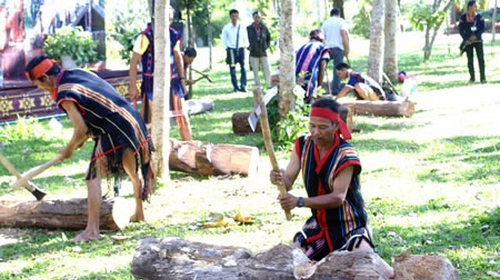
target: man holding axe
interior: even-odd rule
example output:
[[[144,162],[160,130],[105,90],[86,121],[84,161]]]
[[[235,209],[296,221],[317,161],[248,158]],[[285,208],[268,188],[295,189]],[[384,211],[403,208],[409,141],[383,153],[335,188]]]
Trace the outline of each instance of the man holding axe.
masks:
[[[83,146],[88,139],[94,139],[94,146],[85,180],[88,191],[88,218],[87,225],[84,231],[72,239],[72,241],[87,241],[100,239],[99,220],[102,194],[101,187],[101,180],[103,176],[109,178],[113,175],[119,178],[124,172],[128,175],[133,185],[136,205],[135,214],[131,217],[131,221],[145,221],[142,202],[147,199],[152,187],[153,176],[150,161],[153,146],[145,124],[137,110],[120,94],[108,83],[93,73],[82,69],[63,70],[57,63],[45,55],[40,55],[33,58],[26,66],[26,75],[39,89],[47,91],[60,108],[66,112],[74,127],[72,138],[66,146],[60,152],[54,163],[70,158],[75,150]]]
[[[270,174],[271,182],[276,185],[284,185],[289,191],[301,171],[308,197],[297,197],[289,193],[279,196],[279,201],[283,210],[290,210],[296,207],[304,207],[311,208],[312,216],[308,219],[303,227],[293,238],[293,245],[300,247],[309,259],[319,261],[331,252],[337,250],[352,250],[358,248],[362,242],[364,246],[373,247],[367,225],[367,214],[364,207],[364,201],[360,191],[359,175],[361,171],[361,165],[356,151],[346,140],[352,138],[341,115],[342,107],[335,101],[330,99],[322,98],[312,104],[309,120],[310,125],[309,134],[298,138],[292,149],[291,158],[285,170],[273,170]]]

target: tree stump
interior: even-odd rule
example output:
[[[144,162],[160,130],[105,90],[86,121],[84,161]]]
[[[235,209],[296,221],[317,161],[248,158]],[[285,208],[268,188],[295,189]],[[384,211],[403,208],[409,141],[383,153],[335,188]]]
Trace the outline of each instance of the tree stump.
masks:
[[[309,262],[310,273],[306,276],[298,275],[297,254],[297,249],[287,245],[279,244],[255,255],[250,250],[240,247],[220,246],[187,241],[176,237],[152,238],[142,239],[137,247],[132,261],[131,272],[137,279],[260,279],[319,279],[323,280],[358,279],[447,279],[451,280],[458,279],[457,271],[446,258],[437,256],[414,256],[396,257],[394,261],[394,270],[374,252],[333,252],[319,262]]]
[[[232,123],[233,133],[238,134],[240,134],[261,133],[261,129],[260,122],[258,122],[255,131],[256,132],[252,131],[251,127],[248,121],[248,117],[250,116],[251,112],[237,112],[232,115]]]
[[[87,199],[74,198],[72,199],[64,199],[36,201],[0,201],[0,226],[7,227],[32,227],[52,229],[63,229],[76,230],[85,229],[87,222]],[[102,199],[100,214],[100,229],[107,230],[119,230],[124,228],[128,223],[131,212],[126,208],[134,208],[120,203],[115,205],[115,198]],[[116,207],[120,209],[113,209]]]
[[[255,147],[241,145],[221,144],[216,145],[211,143],[196,141],[178,141],[174,139],[170,139],[170,146],[171,148],[169,160],[169,169],[173,170],[202,175],[221,175],[240,174],[246,176],[251,176],[257,173],[259,158],[259,150]]]

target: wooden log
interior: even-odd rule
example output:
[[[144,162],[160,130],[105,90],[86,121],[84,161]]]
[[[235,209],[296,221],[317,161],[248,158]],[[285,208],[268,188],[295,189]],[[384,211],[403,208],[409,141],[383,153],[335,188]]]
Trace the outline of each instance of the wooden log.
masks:
[[[415,104],[410,101],[375,101],[357,100],[339,99],[338,102],[345,107],[350,108],[353,112],[353,114],[360,115],[372,115],[376,116],[397,117],[409,117],[413,115],[415,111]]]
[[[279,244],[255,255],[249,250],[242,247],[222,246],[187,241],[176,237],[154,238],[141,239],[133,257],[131,268],[131,273],[138,279],[254,279],[376,279],[392,279],[396,274],[396,279],[457,279],[456,271],[447,259],[442,256],[437,262],[435,257],[424,257],[416,256],[413,260],[421,260],[414,263],[410,257],[405,257],[406,263],[403,269],[401,261],[395,260],[400,263],[394,266],[394,270],[374,252],[333,252],[319,262],[309,262],[313,269],[308,277],[299,278],[295,276],[302,276],[297,269],[297,249],[287,245]],[[427,264],[422,265],[422,261]]]
[[[170,139],[170,146],[171,148],[169,160],[169,164],[170,170],[182,171],[184,172],[202,175],[221,175],[240,174],[246,176],[251,176],[257,173],[257,169],[259,160],[259,150],[255,147],[242,145],[220,144],[214,144],[206,142],[196,141],[178,141],[174,139]]]
[[[74,230],[85,229],[87,222],[87,199],[74,198],[72,199],[65,199],[34,201],[0,201],[0,226],[7,227],[34,227],[52,229],[65,229]],[[116,230],[123,229],[129,221],[130,213],[121,203],[118,209],[114,209],[115,205],[115,198],[108,198],[102,200],[100,215],[100,229],[105,230]]]
[[[213,110],[214,106],[214,104],[213,100],[206,98],[202,99],[191,99],[186,101],[186,104],[188,108],[188,115],[195,115],[205,113],[205,112]]]
[[[248,117],[250,116],[251,112],[237,112],[232,115],[232,123],[233,133],[238,134],[246,134],[257,133],[261,133],[261,129],[260,122],[258,122],[255,131],[256,132],[252,131],[251,127],[248,121]]]

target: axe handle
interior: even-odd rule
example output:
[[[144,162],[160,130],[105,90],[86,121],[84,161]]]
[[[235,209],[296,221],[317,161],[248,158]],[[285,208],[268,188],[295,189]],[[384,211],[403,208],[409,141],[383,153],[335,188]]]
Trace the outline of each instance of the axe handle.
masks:
[[[198,74],[202,76],[202,78],[206,78],[208,81],[212,83],[213,81],[209,76],[208,74],[202,72],[191,67],[191,71],[192,70]],[[198,79],[194,81],[197,81],[201,79],[201,78]]]
[[[31,192],[37,199],[38,200],[42,200],[43,198],[46,194],[42,191],[37,188],[33,183],[28,181],[28,182],[24,184],[24,188]],[[5,168],[13,175],[18,179],[22,176],[6,158],[0,152],[0,161]]]
[[[261,110],[260,119],[261,129],[267,153],[268,153],[273,170],[278,171],[280,170],[274,151],[270,131],[267,112],[266,106],[263,101],[261,96],[260,87],[256,87],[253,91],[255,102],[259,105]],[[278,189],[281,196],[287,193],[286,187],[283,185],[278,185]],[[291,220],[291,213],[289,210],[285,210],[285,215],[287,220]]]
[[[55,158],[45,163],[35,167],[22,174],[20,178],[15,182],[10,185],[14,189],[18,188],[23,185],[27,183],[28,181],[41,173],[53,165],[60,162],[61,160],[61,154],[58,154]]]

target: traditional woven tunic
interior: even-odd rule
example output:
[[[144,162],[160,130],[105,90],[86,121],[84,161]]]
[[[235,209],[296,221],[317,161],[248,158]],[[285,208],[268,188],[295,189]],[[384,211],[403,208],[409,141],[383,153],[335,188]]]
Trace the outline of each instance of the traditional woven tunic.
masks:
[[[329,51],[324,44],[320,42],[315,40],[311,40],[310,42],[304,45],[297,51],[296,56],[296,77],[299,84],[306,90],[305,97],[308,101],[318,86],[318,81],[319,69],[321,61],[324,60],[328,61],[330,57],[329,56]]]
[[[310,136],[299,137],[296,141],[296,151],[301,161],[302,177],[309,197],[314,197],[332,192],[335,178],[339,172],[349,165],[354,165],[354,171],[348,191],[343,205],[337,208],[329,209],[311,209],[312,215],[308,220],[301,233],[297,234],[294,241],[299,241],[306,250],[306,255],[312,259],[319,260],[329,253],[342,247],[349,238],[352,231],[361,227],[366,227],[367,221],[367,215],[364,209],[364,201],[360,192],[359,175],[361,171],[361,165],[357,153],[351,145],[337,135],[334,144],[325,157],[320,161],[318,151]]]
[[[100,167],[104,169],[102,174],[120,176],[123,153],[129,148],[137,158],[137,168],[140,168],[145,182],[143,197],[148,194],[150,189],[149,180],[152,176],[150,166],[150,158],[153,148],[151,140],[145,125],[138,111],[108,83],[93,73],[80,69],[62,71],[57,78],[57,88],[53,97],[61,109],[61,102],[68,101],[75,103],[89,129],[89,135],[96,141],[92,154],[86,179],[94,179],[98,173],[96,162],[101,161]]]

